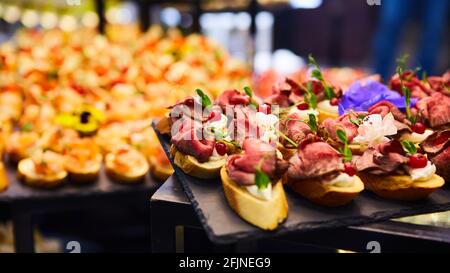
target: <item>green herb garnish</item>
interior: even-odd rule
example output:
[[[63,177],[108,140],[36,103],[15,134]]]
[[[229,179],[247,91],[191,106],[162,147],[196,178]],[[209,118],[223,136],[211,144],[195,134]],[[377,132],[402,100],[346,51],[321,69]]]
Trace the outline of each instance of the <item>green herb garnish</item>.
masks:
[[[223,142],[231,144],[235,146],[240,149],[242,149],[242,148],[239,142],[232,140],[231,141],[224,139],[220,139],[221,142]]]
[[[253,99],[253,92],[251,88],[247,86],[245,88],[244,86],[244,91],[246,95],[250,97],[250,105],[254,106],[256,109],[258,106],[258,105]]]
[[[296,143],[282,132],[278,130],[278,134],[292,145],[297,148],[298,146],[298,144]]]
[[[310,109],[316,109],[317,107],[317,98],[316,94],[312,91],[312,86],[311,82],[307,82],[306,91],[304,95],[304,99],[305,101],[308,105]]]
[[[253,93],[251,88],[247,86],[245,87],[244,88],[245,94],[247,95],[251,98],[253,97]]]
[[[355,115],[356,116],[357,116],[357,120],[353,119],[351,115],[349,115],[349,121],[359,127],[363,122],[365,117],[366,116],[359,114],[361,115],[356,115],[357,114],[352,111],[351,113]]]
[[[199,97],[200,95],[202,106],[205,107],[210,107],[212,104],[211,100],[202,90],[198,89],[196,89],[196,93],[197,93]]]
[[[309,63],[309,65],[314,67],[313,71],[311,72],[311,76],[321,82],[324,88],[325,94],[326,99],[329,100],[334,97],[336,96],[336,95],[332,89],[326,82],[321,71],[319,66],[316,61],[313,57],[311,53],[308,57]]]
[[[33,127],[34,127],[32,123],[28,122],[26,123],[22,126],[21,131],[26,132],[28,132],[32,131]]]
[[[336,132],[336,133],[339,139],[343,144],[344,142],[344,147],[340,149],[340,152],[343,154],[345,163],[346,162],[351,162],[352,160],[352,153],[348,146],[348,140],[346,134],[347,133],[343,130],[339,129]]]
[[[417,148],[416,148],[415,144],[410,141],[406,140],[405,140],[401,142],[403,149],[408,153],[412,155],[416,153],[417,152]]]
[[[407,62],[409,58],[409,54],[405,54],[401,57],[396,59],[397,65],[396,71],[400,77],[407,68]]]
[[[396,71],[399,77],[402,90],[403,94],[405,98],[405,108],[408,120],[410,120],[410,122],[414,124],[416,121],[415,117],[412,115],[410,107],[411,101],[411,92],[408,87],[407,88],[404,84],[403,77],[406,67],[406,63],[410,55],[406,54],[399,58],[397,60],[397,64]]]
[[[308,124],[311,130],[312,131],[316,133],[318,128],[317,123],[316,116],[314,114],[310,113],[308,114],[309,118]]]
[[[257,168],[255,174],[255,183],[259,190],[260,189],[266,189],[270,182],[270,178],[259,168]]]
[[[422,72],[422,78],[421,76],[422,79],[423,84],[424,83],[428,83],[428,79],[427,72],[425,70]]]

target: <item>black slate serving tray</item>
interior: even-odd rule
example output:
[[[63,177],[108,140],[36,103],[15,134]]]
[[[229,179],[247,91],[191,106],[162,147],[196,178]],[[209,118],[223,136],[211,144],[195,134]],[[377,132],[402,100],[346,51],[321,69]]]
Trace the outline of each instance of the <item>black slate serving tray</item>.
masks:
[[[233,243],[242,240],[275,236],[292,232],[299,232],[327,228],[334,228],[366,224],[395,218],[441,211],[446,211],[450,209],[450,188],[448,184],[435,192],[428,198],[422,201],[408,202],[391,201],[382,199],[371,193],[364,191],[351,203],[345,206],[337,208],[329,208],[313,204],[285,187],[287,199],[289,206],[289,214],[287,220],[274,231],[264,231],[248,223],[239,217],[228,205],[222,189],[220,178],[209,180],[200,179],[187,175],[174,164],[169,152],[170,145],[168,137],[159,133],[154,124],[153,125],[163,148],[168,156],[175,170],[176,175],[193,207],[198,216],[201,223],[211,241],[218,244]]]
[[[154,191],[159,187],[160,183],[152,179],[150,175],[146,175],[145,180],[136,184],[123,184],[111,181],[106,175],[103,169],[101,171],[98,180],[92,183],[83,185],[75,184],[66,181],[56,188],[47,189],[31,187],[24,184],[18,180],[15,166],[5,163],[5,169],[9,182],[9,187],[4,192],[0,192],[0,204],[5,203],[17,203],[34,204],[38,202],[42,202],[54,200],[60,200],[69,202],[69,200],[77,199],[85,197],[91,197],[95,198],[110,195],[133,194],[133,193],[148,192],[150,193]]]

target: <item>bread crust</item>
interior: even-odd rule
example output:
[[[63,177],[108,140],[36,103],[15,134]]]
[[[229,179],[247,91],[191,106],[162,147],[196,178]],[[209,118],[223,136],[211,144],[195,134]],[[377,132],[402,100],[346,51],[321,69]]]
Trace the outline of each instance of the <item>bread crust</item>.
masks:
[[[267,201],[259,199],[250,194],[247,190],[229,178],[225,165],[220,172],[224,193],[230,207],[242,218],[248,222],[264,230],[274,230],[287,218],[288,212],[288,205],[284,190],[281,181],[274,183],[272,189],[272,199]]]
[[[414,182],[409,175],[390,175],[382,176],[371,174],[367,172],[364,172],[359,174],[364,184],[366,189],[370,190],[379,196],[388,199],[406,201],[411,201],[425,198],[433,192],[445,184],[444,179],[438,175],[434,174],[432,178],[427,181],[421,182]]]
[[[339,187],[331,185],[318,181],[318,178],[314,178],[298,180],[292,179],[285,175],[284,179],[286,183],[290,186],[292,190],[309,200],[317,204],[332,207],[341,206],[349,203],[358,196],[360,192],[364,190],[364,184],[358,176],[354,176],[355,180],[353,185],[350,187]]]
[[[131,175],[124,174],[117,172],[113,163],[113,160],[114,154],[108,154],[105,158],[105,171],[108,177],[109,177],[114,181],[128,184],[137,183],[143,182],[149,170],[149,167],[147,162],[145,161],[147,165],[144,169],[143,167],[142,169],[143,170],[138,173]]]
[[[52,176],[46,177],[39,176],[33,175],[30,166],[33,164],[32,159],[28,158],[20,161],[17,168],[18,178],[27,185],[34,187],[45,188],[54,188],[60,186],[64,181],[68,174],[65,170],[59,173]]]
[[[184,154],[177,150],[175,146],[171,145],[170,153],[173,158],[174,163],[186,173],[192,176],[203,179],[210,179],[219,177],[221,168],[226,164],[226,158],[221,159],[216,161],[209,161],[204,163],[200,163],[195,157],[188,155]]]

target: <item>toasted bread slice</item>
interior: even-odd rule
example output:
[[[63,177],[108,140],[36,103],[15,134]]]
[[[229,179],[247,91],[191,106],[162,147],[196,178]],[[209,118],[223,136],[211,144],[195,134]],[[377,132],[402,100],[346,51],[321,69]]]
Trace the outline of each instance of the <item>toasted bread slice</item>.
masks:
[[[136,183],[144,181],[145,177],[149,170],[149,166],[147,161],[140,166],[133,169],[125,173],[118,172],[114,164],[115,156],[112,152],[105,157],[105,170],[107,175],[113,180],[117,182],[128,183]]]
[[[95,182],[98,179],[102,163],[102,156],[99,154],[97,159],[95,163],[90,164],[87,168],[81,168],[77,166],[72,165],[67,162],[65,162],[65,167],[68,172],[68,177],[71,182],[82,184]]]
[[[46,188],[52,188],[61,185],[64,181],[68,174],[65,170],[53,175],[47,176],[40,175],[35,172],[34,164],[31,158],[21,160],[18,164],[18,173],[19,179],[23,181],[26,184],[32,186]]]
[[[175,164],[182,169],[185,173],[198,178],[207,179],[215,178],[219,177],[220,169],[224,166],[226,162],[226,158],[220,159],[221,160],[209,161],[204,163],[200,163],[195,157],[188,155],[184,154],[179,151],[172,145],[170,152],[173,158]]]
[[[324,120],[329,118],[333,119],[337,119],[339,116],[340,115],[335,113],[329,112],[328,111],[318,108],[317,109],[318,113],[319,112],[318,118],[318,122],[320,123],[324,121]]]
[[[5,191],[8,187],[9,185],[9,181],[6,174],[6,170],[4,165],[1,161],[0,164],[0,192],[1,192]]]
[[[277,228],[279,224],[285,220],[288,214],[288,205],[282,183],[279,181],[275,183],[272,189],[272,200],[266,201],[257,198],[252,195],[244,188],[240,186],[230,179],[224,166],[220,171],[223,188],[226,198],[231,208],[241,217],[248,222],[264,230],[273,230]]]
[[[292,190],[296,192],[307,199],[315,203],[322,205],[331,207],[340,206],[344,205],[350,202],[357,197],[360,192],[364,190],[364,184],[358,176],[354,176],[354,181],[352,186],[346,187],[340,187],[317,181],[317,178],[305,179],[299,180],[295,180],[289,179],[285,174],[285,180]]]
[[[163,182],[167,180],[173,173],[174,171],[172,167],[170,166],[166,166],[159,164],[155,158],[151,156],[148,159],[150,163],[150,172],[152,176],[153,177],[159,181]]]
[[[427,181],[421,182],[414,182],[409,175],[389,175],[383,176],[375,175],[365,172],[364,172],[359,174],[359,175],[364,183],[366,188],[372,191],[379,196],[388,199],[407,201],[417,200],[425,198],[437,189],[444,185],[445,183],[444,179],[440,176],[435,174],[432,178]]]

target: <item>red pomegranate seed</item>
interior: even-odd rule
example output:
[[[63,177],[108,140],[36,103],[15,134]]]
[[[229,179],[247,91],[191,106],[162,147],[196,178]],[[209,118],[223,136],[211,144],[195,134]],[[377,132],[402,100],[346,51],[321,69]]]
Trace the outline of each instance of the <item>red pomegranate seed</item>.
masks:
[[[270,105],[266,104],[263,104],[259,106],[259,112],[262,112],[266,114],[271,114],[271,109]]]
[[[415,154],[409,157],[408,165],[412,168],[423,168],[427,166],[427,159],[424,155],[420,154]]]
[[[226,144],[225,144],[222,142],[217,142],[215,145],[216,150],[219,155],[222,156],[226,154],[227,152],[227,148]]]
[[[337,106],[339,104],[340,100],[339,99],[334,97],[335,98],[331,98],[330,103],[332,106]]]
[[[352,163],[350,162],[345,162],[344,165],[344,172],[350,176],[354,176],[356,173],[356,169],[354,168]]]
[[[304,103],[297,105],[297,109],[300,110],[305,110],[309,109],[309,105],[307,103]]]
[[[220,120],[221,116],[219,113],[213,111],[209,114],[208,121],[216,121]]]
[[[412,131],[419,134],[423,134],[425,131],[425,127],[422,123],[419,122],[415,123],[412,127]]]

